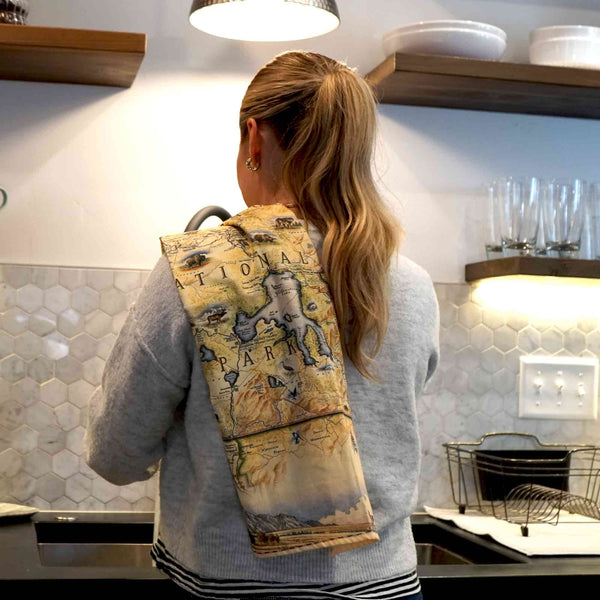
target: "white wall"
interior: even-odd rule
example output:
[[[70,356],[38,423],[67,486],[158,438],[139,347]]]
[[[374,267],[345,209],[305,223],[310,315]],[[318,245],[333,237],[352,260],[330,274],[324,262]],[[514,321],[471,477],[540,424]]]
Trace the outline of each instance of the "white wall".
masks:
[[[236,181],[235,169],[238,141],[237,115],[241,98],[254,72],[281,50],[297,48],[313,50],[345,61],[365,74],[385,58],[380,41],[382,35],[393,27],[415,21],[448,18],[480,20],[498,25],[507,31],[509,44],[504,60],[527,62],[527,33],[534,27],[564,23],[600,25],[600,2],[577,0],[419,0],[337,0],[342,16],[342,27],[328,36],[294,43],[253,44],[216,38],[197,31],[186,21],[191,0],[54,0],[50,2],[31,0],[30,24],[143,32],[148,33],[148,51],[133,87],[127,90],[89,86],[0,81],[0,185],[10,193],[9,204],[0,213],[0,263],[151,269],[160,255],[159,235],[182,231],[194,212],[208,204],[220,204],[233,213],[245,209]],[[405,253],[425,267],[437,282],[463,282],[463,264],[484,258],[481,249],[471,243],[472,204],[482,183],[502,173],[577,175],[600,181],[596,168],[600,141],[600,121],[384,105],[380,106],[381,137],[378,152],[378,169],[385,194],[400,210],[407,233]]]

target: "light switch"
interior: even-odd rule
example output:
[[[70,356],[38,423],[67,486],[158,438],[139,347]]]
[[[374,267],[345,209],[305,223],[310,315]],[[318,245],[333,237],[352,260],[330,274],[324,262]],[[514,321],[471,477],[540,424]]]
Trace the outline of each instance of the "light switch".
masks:
[[[521,356],[520,364],[519,417],[526,418],[591,420],[597,418],[598,376],[598,360],[594,358],[584,358],[529,356]]]

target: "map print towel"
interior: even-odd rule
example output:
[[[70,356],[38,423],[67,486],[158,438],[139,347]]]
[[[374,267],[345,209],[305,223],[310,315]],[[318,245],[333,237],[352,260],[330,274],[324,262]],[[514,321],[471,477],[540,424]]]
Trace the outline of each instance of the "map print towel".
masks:
[[[162,251],[167,257],[184,307],[189,318],[234,481],[250,535],[253,552],[262,557],[276,556],[329,547],[335,554],[379,541],[362,471],[349,404],[338,325],[325,274],[304,225],[282,204],[250,207],[214,228],[160,237]]]

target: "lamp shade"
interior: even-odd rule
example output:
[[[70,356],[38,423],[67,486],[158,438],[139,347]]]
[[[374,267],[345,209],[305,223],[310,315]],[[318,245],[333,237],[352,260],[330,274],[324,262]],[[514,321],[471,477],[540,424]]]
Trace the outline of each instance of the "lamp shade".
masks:
[[[319,36],[336,29],[340,21],[338,9],[335,0],[193,0],[190,12],[190,23],[195,27],[207,33],[226,38],[250,41],[285,41],[302,39]]]

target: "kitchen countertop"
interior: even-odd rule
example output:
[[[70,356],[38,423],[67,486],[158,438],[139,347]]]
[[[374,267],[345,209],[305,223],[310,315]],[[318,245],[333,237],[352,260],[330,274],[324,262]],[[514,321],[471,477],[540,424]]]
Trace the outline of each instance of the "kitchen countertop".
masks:
[[[89,582],[93,581],[95,591],[114,591],[117,585],[121,592],[135,584],[137,593],[149,593],[151,597],[165,594],[190,596],[155,567],[54,567],[41,565],[39,556],[34,522],[54,522],[57,516],[76,516],[79,522],[106,523],[153,523],[153,513],[41,511],[32,516],[4,518],[0,520],[0,581],[4,592],[13,587],[22,591],[24,585],[31,588],[41,584],[46,592],[55,585],[61,584],[60,592],[64,598],[65,583],[69,582],[73,597],[83,591],[83,584],[89,593]],[[512,591],[519,590],[546,591],[547,599],[566,590],[573,591],[573,577],[577,577],[577,584],[600,583],[600,557],[528,557],[500,546],[489,538],[468,533],[449,523],[435,519],[423,513],[417,513],[412,516],[412,523],[417,527],[431,525],[444,530],[449,534],[496,550],[500,549],[507,555],[523,562],[509,564],[419,565],[418,572],[426,599],[454,591],[463,591],[478,586],[489,591],[491,583],[495,591]]]

